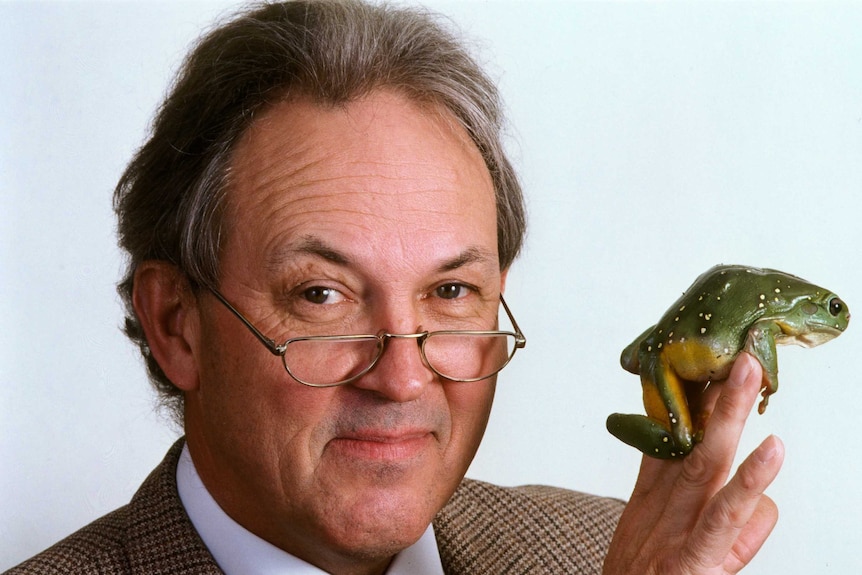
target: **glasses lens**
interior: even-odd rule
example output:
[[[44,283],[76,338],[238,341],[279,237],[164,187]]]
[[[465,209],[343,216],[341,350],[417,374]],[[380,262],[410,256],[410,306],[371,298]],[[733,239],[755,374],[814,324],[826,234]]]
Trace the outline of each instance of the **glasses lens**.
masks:
[[[436,371],[448,379],[459,381],[471,381],[480,380],[494,375],[507,365],[515,351],[516,337],[512,334],[498,333],[492,334],[456,333],[438,332],[430,334],[424,343],[424,352],[429,365]]]
[[[285,366],[290,375],[302,383],[317,386],[335,385],[358,376],[370,368],[378,356],[381,342],[373,336],[344,337],[297,339],[290,341],[282,358]]]

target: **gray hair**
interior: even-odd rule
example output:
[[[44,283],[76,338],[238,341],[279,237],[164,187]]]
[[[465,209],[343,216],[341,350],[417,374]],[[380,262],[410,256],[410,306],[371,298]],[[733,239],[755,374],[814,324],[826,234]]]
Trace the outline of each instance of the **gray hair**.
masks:
[[[187,276],[193,289],[218,285],[222,214],[232,152],[241,135],[261,112],[274,103],[299,94],[322,104],[341,105],[382,87],[398,90],[418,102],[438,105],[449,111],[464,127],[483,156],[496,192],[500,269],[508,268],[522,247],[525,231],[525,212],[520,184],[502,146],[503,114],[497,88],[439,17],[418,9],[369,4],[359,0],[302,0],[261,5],[204,35],[187,58],[154,120],[150,137],[133,158],[115,188],[114,206],[118,219],[119,244],[128,254],[127,269],[117,289],[126,306],[125,334],[141,348],[153,386],[178,422],[182,421],[183,395],[169,380],[152,355],[131,301],[136,267],[147,259],[172,262]]]

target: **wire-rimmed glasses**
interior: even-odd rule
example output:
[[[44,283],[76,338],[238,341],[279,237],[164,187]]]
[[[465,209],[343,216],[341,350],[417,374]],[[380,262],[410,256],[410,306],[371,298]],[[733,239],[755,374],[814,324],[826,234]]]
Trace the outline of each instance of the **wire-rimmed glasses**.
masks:
[[[381,331],[377,334],[304,336],[291,338],[279,345],[272,339],[265,336],[216,289],[209,288],[218,300],[241,321],[272,354],[281,357],[283,365],[289,375],[298,382],[311,387],[331,387],[351,383],[372,370],[384,352],[390,339],[413,339],[417,341],[423,363],[432,371],[446,380],[457,382],[473,382],[490,378],[506,367],[518,349],[525,347],[526,340],[501,294],[500,301],[515,331],[479,330],[449,330],[429,331],[410,334],[392,334]]]

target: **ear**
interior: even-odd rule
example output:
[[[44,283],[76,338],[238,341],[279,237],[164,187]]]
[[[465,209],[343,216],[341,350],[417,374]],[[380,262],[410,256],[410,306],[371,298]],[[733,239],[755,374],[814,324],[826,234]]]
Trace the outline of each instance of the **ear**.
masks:
[[[501,282],[500,293],[502,294],[505,292],[506,282],[509,270],[509,268],[507,268],[501,271]]]
[[[148,260],[138,265],[135,274],[132,300],[134,308],[144,331],[151,353],[165,374],[176,387],[187,392],[197,388],[199,380],[198,374],[197,353],[200,329],[197,300],[185,275],[174,265],[166,261]]]

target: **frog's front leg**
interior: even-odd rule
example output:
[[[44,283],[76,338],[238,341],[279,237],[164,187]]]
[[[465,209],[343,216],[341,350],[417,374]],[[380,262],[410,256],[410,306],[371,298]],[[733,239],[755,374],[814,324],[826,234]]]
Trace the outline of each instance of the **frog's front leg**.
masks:
[[[778,370],[775,337],[782,329],[773,321],[764,321],[754,322],[748,332],[744,348],[745,351],[753,355],[759,362],[763,369],[762,392],[762,400],[758,407],[758,412],[761,414],[765,412],[770,395],[774,394],[778,387]]]
[[[644,403],[648,416],[633,414],[613,414],[607,418],[607,429],[617,438],[647,455],[659,458],[681,457],[689,453],[693,446],[691,417],[682,381],[664,361],[652,362],[652,366],[641,373]]]

